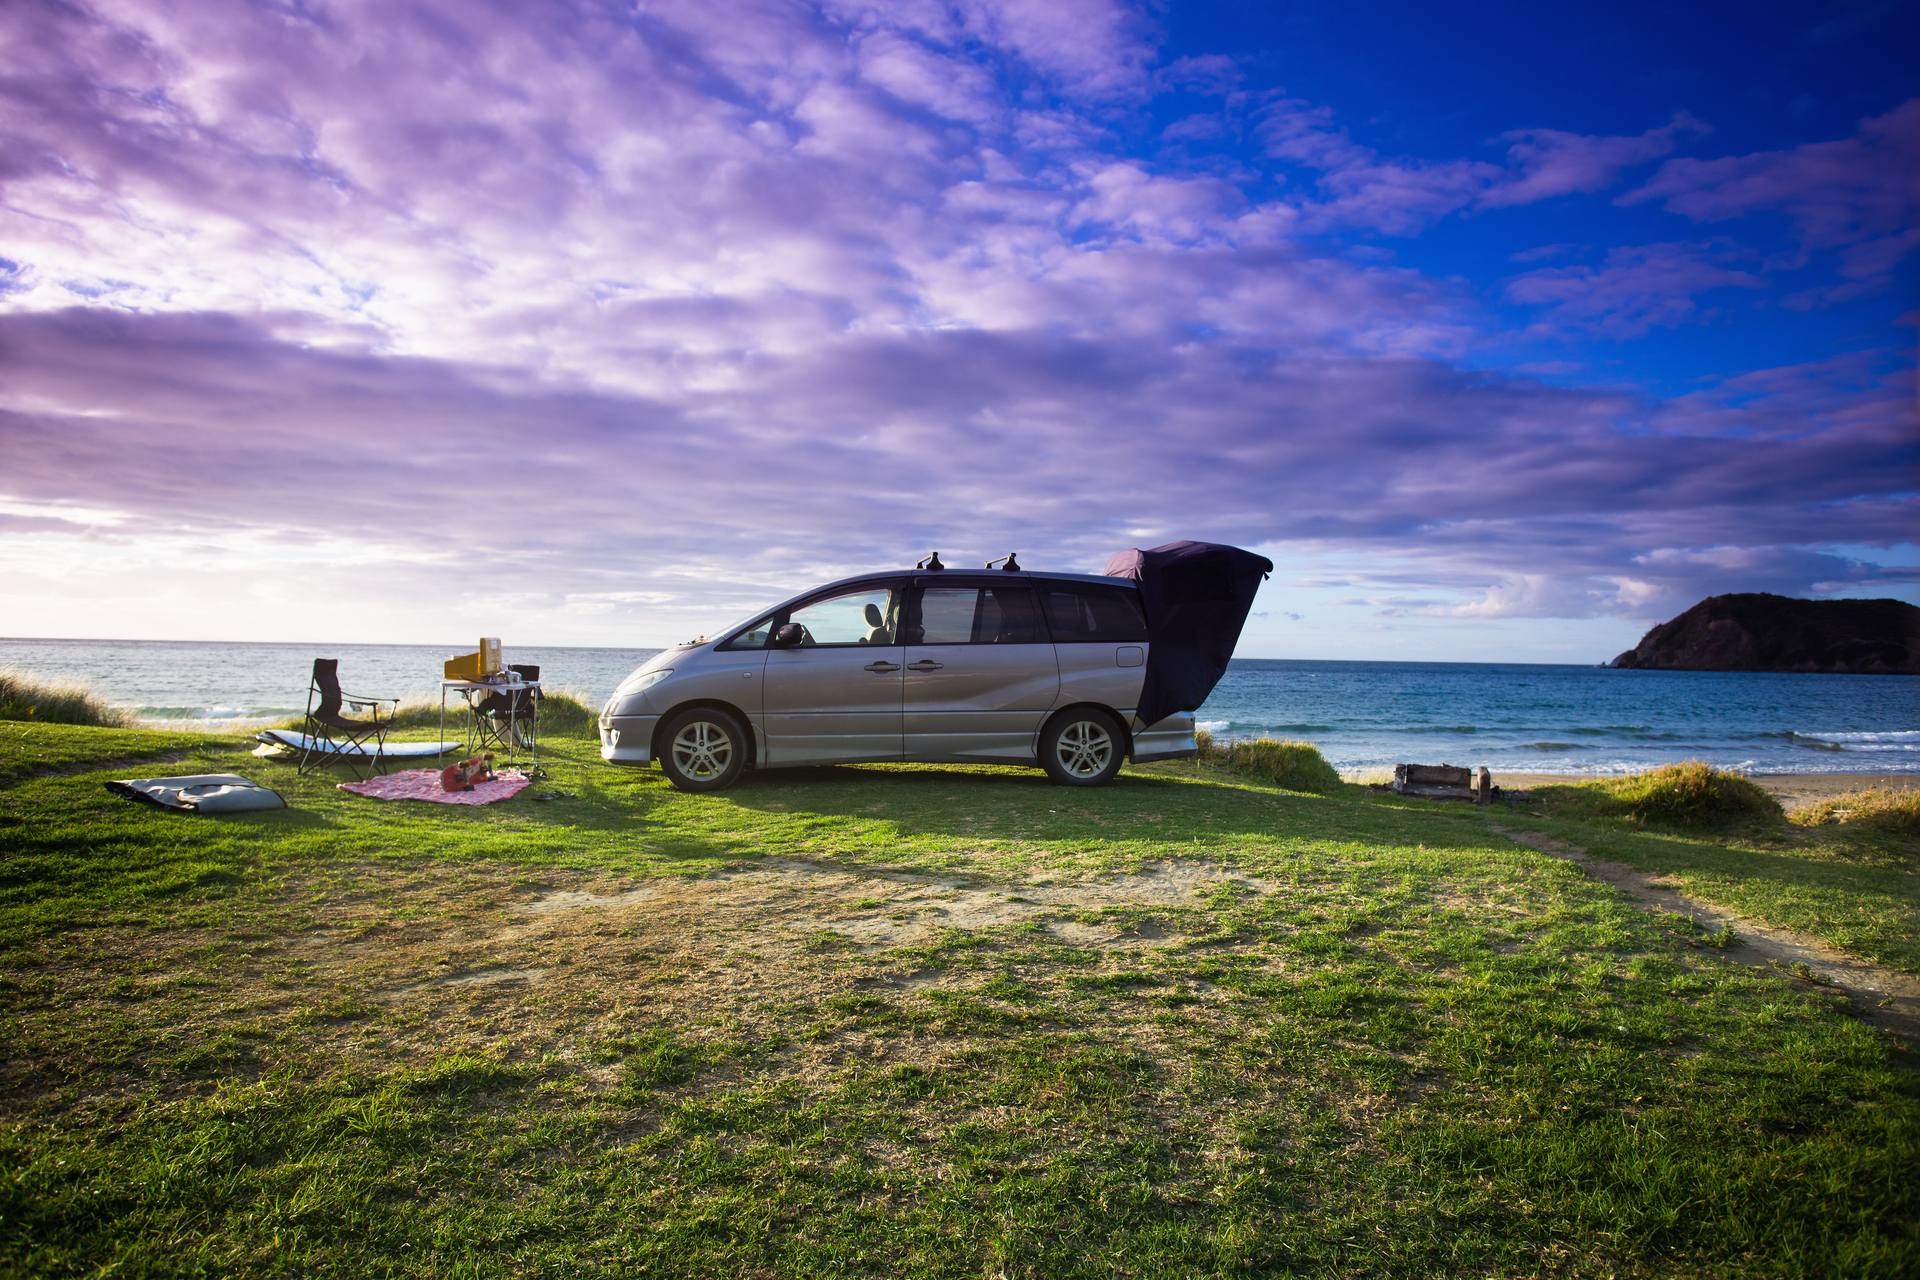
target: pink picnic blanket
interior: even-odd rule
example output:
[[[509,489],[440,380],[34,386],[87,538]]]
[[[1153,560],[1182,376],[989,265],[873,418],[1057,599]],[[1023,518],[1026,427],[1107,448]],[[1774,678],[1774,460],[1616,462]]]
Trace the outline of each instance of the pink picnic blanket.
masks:
[[[472,790],[449,792],[442,788],[440,771],[435,769],[417,769],[377,776],[366,781],[336,784],[338,788],[373,798],[388,800],[408,799],[460,805],[480,805],[510,797],[528,785],[531,780],[516,771],[499,771],[494,780],[475,784]]]

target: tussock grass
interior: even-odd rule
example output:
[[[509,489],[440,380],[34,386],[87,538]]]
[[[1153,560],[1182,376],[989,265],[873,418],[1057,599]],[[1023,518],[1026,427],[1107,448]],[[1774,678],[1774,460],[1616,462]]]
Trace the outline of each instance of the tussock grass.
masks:
[[[394,710],[393,727],[398,730],[437,730],[441,723],[442,708],[439,700],[420,699],[401,702]],[[305,714],[298,714],[266,727],[299,731],[305,724]],[[450,726],[458,722],[456,717],[464,714],[464,708],[456,701],[450,698],[446,710],[446,717]],[[345,708],[346,714],[354,714],[352,708]]]
[[[1200,761],[1291,790],[1330,794],[1338,790],[1342,780],[1314,744],[1269,738],[1221,743],[1205,730],[1196,732]]]
[[[1815,827],[1838,824],[1859,825],[1904,836],[1920,836],[1920,791],[1895,791],[1886,787],[1852,792],[1807,806],[1791,815],[1791,820],[1798,824]]]
[[[556,690],[546,692],[540,708],[540,727],[542,734],[595,737],[597,713],[595,700],[592,695],[580,690]]]
[[[578,690],[547,691],[540,705],[539,724],[541,735],[592,736],[596,717],[592,695]],[[439,700],[420,699],[403,702],[395,709],[394,728],[399,731],[420,730],[438,730],[442,722],[442,709]],[[446,719],[449,729],[464,722],[465,707],[450,697],[446,709]],[[304,716],[296,716],[272,726],[297,731],[304,725]]]
[[[1777,800],[1753,781],[1694,760],[1620,778],[1538,789],[1542,800],[1560,817],[1618,819],[1645,825],[1701,831],[1780,821],[1786,816]]]
[[[441,722],[441,704],[436,700],[421,700],[403,702],[395,709],[394,727],[400,729],[437,729]],[[454,718],[459,705],[451,701],[446,713],[449,720]],[[290,727],[298,728],[303,721],[300,717],[290,722]]]
[[[12,667],[0,669],[0,720],[121,728],[133,727],[132,710],[110,705],[94,687],[84,682],[51,678]]]

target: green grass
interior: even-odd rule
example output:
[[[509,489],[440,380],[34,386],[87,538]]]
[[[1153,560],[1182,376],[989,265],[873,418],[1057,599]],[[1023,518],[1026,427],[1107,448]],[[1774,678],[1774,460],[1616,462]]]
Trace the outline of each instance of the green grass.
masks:
[[[1623,817],[1548,818],[1408,801],[1356,787],[1292,792],[1194,761],[1129,770],[1108,789],[1055,789],[1032,770],[900,766],[766,772],[716,796],[674,793],[655,773],[606,769],[583,738],[549,737],[549,783],[578,798],[471,808],[370,802],[211,738],[72,730],[18,742],[0,735],[0,1069],[0,1269],[23,1275],[1275,1276],[1280,1275],[1903,1276],[1920,1264],[1920,1078],[1909,1050],[1851,1014],[1836,992],[1750,967],[1494,828],[1536,830],[1717,889],[1738,910],[1800,918],[1914,968],[1915,876],[1898,861],[1863,866],[1826,826],[1666,831]],[[292,810],[202,820],[114,799],[95,773],[32,774],[171,749],[182,772],[235,768],[287,794]],[[516,903],[574,887],[652,893],[627,907],[530,916]],[[1225,869],[1180,894],[1129,898],[1110,886],[1172,863]],[[543,974],[492,986],[432,985],[449,975]],[[988,898],[1003,915],[941,924]]]
[[[43,722],[0,721],[0,784],[39,775],[109,765],[112,761],[159,762],[195,755],[223,760],[225,766],[219,771],[227,771],[246,745],[233,736],[193,732],[56,725]],[[149,776],[138,772],[114,776]]]
[[[1774,799],[1745,778],[1690,764],[1602,782],[1538,788],[1534,795],[1554,820],[1552,830],[1593,855],[1659,874],[1682,892],[1775,925],[1808,933],[1863,959],[1920,971],[1920,846],[1898,826],[1910,801],[1869,799],[1837,810],[1859,821],[1826,823],[1820,818],[1836,814],[1834,805],[1817,807],[1789,822]]]

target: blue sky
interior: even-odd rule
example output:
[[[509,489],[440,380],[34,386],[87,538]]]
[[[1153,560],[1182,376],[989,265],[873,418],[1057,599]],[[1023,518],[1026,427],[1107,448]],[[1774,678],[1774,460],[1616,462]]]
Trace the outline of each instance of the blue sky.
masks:
[[[1498,136],[1523,121],[1585,135],[1632,135],[1686,113],[1711,128],[1691,139],[1684,154],[1707,158],[1780,150],[1846,136],[1858,124],[1920,94],[1919,9],[1914,4],[1802,5],[1623,5],[1590,8],[1485,3],[1463,20],[1455,10],[1427,5],[1329,6],[1180,5],[1168,11],[1169,53],[1187,57],[1232,48],[1248,91],[1278,91],[1332,107],[1356,140],[1389,155],[1498,158]],[[1735,268],[1794,255],[1793,226],[1778,212],[1703,227],[1650,201],[1621,205],[1618,190],[1437,221],[1414,236],[1374,239],[1400,262],[1432,275],[1463,277],[1511,330],[1526,329],[1529,309],[1504,303],[1498,283],[1518,273],[1514,254],[1568,245],[1545,262],[1592,262],[1613,245],[1728,236],[1723,252]],[[1699,376],[1755,364],[1786,364],[1818,352],[1881,345],[1893,319],[1915,305],[1911,263],[1900,286],[1848,305],[1789,312],[1724,289],[1710,296],[1711,322],[1672,326],[1652,345],[1591,344],[1572,358],[1594,374],[1674,395]],[[1480,355],[1489,368],[1569,359],[1559,343],[1506,342]],[[1771,275],[1786,289],[1816,287],[1832,264],[1824,253],[1797,269],[1774,267]],[[1155,105],[1162,129],[1196,101],[1183,95]],[[1222,149],[1248,161],[1250,147]]]
[[[1098,568],[1111,550],[1193,536],[1260,548],[1277,564],[1242,655],[1600,661],[1707,593],[1917,596],[1915,351],[1920,12],[1915,3],[1590,8],[1172,4],[1024,0],[467,4],[124,0],[83,7],[26,2],[0,13],[0,439],[0,610],[14,634],[435,642],[486,632],[528,643],[655,644],[690,635],[812,581],[943,552],[958,564],[1015,549],[1037,567]]]

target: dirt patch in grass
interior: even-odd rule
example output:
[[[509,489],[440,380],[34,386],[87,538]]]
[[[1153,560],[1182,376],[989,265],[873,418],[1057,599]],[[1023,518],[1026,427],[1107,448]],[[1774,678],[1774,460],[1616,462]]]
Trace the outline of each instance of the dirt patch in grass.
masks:
[[[780,1074],[806,1082],[859,1065],[945,1069],[973,1035],[1003,1024],[1035,1030],[1058,1020],[1016,980],[979,987],[996,960],[989,930],[1071,972],[1081,997],[1132,1009],[1177,1008],[1185,1021],[1214,1020],[1230,994],[1212,983],[1141,977],[1147,953],[1201,940],[1215,959],[1242,949],[1238,939],[1207,939],[1209,925],[1180,922],[1208,897],[1280,894],[1284,886],[1211,864],[1170,861],[1088,881],[997,885],[959,877],[854,870],[788,859],[708,877],[563,881],[468,869],[353,866],[283,883],[279,927],[256,932],[105,926],[49,952],[31,981],[39,996],[66,1009],[76,1043],[118,1043],[118,1052],[16,1061],[1,1082],[7,1111],[93,1106],[141,1091],[163,1065],[176,1090],[195,1091],[180,1068],[183,1044],[239,1077],[327,1058],[375,1071],[462,1052],[513,1063],[570,1062],[601,1092],[618,1086],[619,1071],[592,1065],[597,1049],[642,1026],[682,1027],[693,1040],[784,1044]],[[1164,1037],[1148,1027],[1142,1053]],[[723,1071],[708,1086],[733,1082]]]
[[[1774,969],[1799,982],[1847,993],[1858,1013],[1873,1024],[1908,1037],[1920,1036],[1920,979],[1909,973],[1861,961],[1800,932],[1771,926],[1742,916],[1723,907],[1679,892],[1667,878],[1637,870],[1623,863],[1590,858],[1585,848],[1536,832],[1507,830],[1496,826],[1491,828],[1516,842],[1579,865],[1587,873],[1617,889],[1644,910],[1691,918],[1702,945],[1718,947],[1735,961]]]

